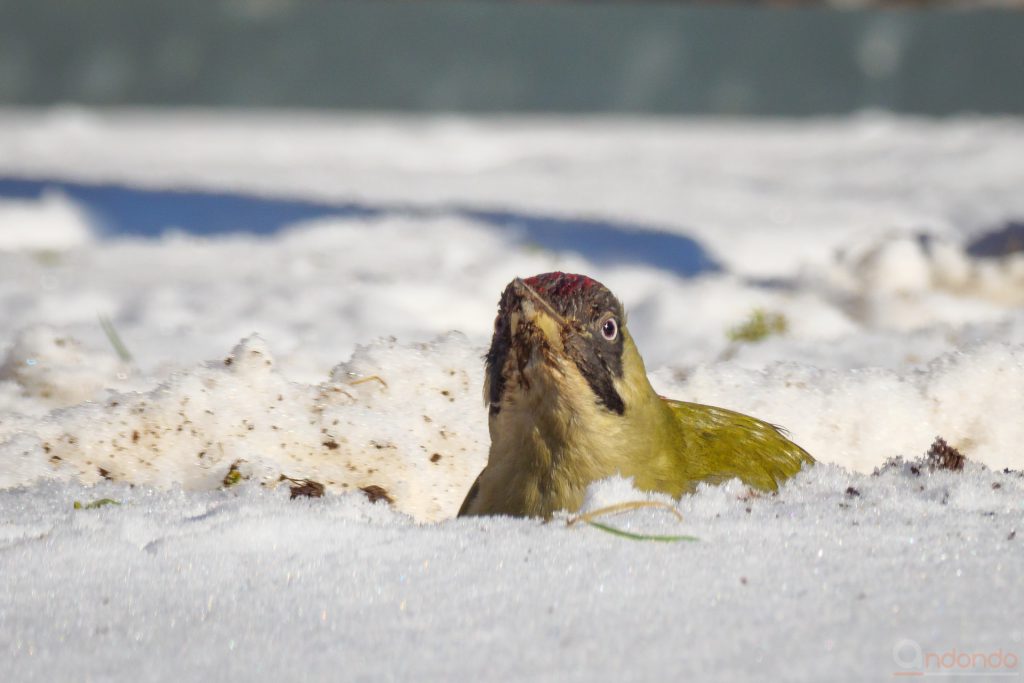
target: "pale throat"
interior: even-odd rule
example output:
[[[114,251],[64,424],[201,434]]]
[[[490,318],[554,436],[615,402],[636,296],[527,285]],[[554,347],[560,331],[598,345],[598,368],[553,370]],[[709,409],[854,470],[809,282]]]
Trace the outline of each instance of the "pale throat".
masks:
[[[490,417],[491,445],[490,462],[498,461],[521,472],[534,471],[540,476],[557,478],[564,469],[568,476],[577,476],[582,471],[600,472],[607,468],[604,457],[619,430],[620,416],[613,414],[598,404],[588,383],[571,362],[563,358],[545,361],[551,366],[541,367],[544,361],[534,357],[524,370],[524,382],[517,377],[508,379],[500,411]],[[516,372],[512,367],[506,371]]]

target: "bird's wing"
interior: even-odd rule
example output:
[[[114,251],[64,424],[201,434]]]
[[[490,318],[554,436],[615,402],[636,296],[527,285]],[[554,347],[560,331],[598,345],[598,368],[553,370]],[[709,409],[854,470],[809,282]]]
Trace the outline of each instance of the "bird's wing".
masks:
[[[804,449],[789,440],[781,428],[748,415],[712,406],[666,399],[667,404],[682,427],[685,444],[683,455],[689,462],[685,463],[696,479],[716,483],[736,477],[749,485],[762,490],[774,491],[782,481],[796,474],[804,464],[811,464],[815,461]]]

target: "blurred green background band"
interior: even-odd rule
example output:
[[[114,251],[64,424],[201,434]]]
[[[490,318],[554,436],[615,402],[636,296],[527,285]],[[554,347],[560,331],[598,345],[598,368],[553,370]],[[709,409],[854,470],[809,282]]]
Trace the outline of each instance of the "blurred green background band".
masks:
[[[106,0],[0,0],[0,105],[46,105],[50,104],[322,108],[366,110],[493,112],[602,112],[773,115],[837,114],[869,108],[935,115],[959,113],[1024,113],[1024,13],[1000,10],[779,8],[761,5],[703,5],[660,3],[371,2],[182,0],[174,2]]]

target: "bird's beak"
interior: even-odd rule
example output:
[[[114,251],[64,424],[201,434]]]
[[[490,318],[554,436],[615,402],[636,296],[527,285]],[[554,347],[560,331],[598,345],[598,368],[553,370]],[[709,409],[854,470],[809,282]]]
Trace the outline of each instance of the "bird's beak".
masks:
[[[520,322],[528,322],[543,333],[549,343],[555,348],[561,350],[562,346],[562,331],[567,324],[565,318],[556,311],[552,306],[521,278],[516,278],[513,282],[513,288],[519,299],[519,310],[512,315],[512,329],[516,330]]]

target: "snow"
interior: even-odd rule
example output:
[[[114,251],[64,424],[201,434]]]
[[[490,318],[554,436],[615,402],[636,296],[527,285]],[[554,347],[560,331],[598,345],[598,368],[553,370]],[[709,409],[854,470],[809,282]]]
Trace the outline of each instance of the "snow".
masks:
[[[58,194],[49,193],[39,201],[4,200],[0,206],[0,251],[20,251],[24,250],[41,251],[60,251],[85,245],[93,235],[90,218],[81,208]]]
[[[54,110],[0,112],[0,176],[222,192],[360,205],[369,210],[310,218],[263,234],[208,234],[195,226],[171,224],[157,237],[142,237],[67,193],[0,198],[0,636],[0,659],[11,680],[320,679],[508,679],[613,680],[646,678],[861,680],[908,670],[906,653],[995,652],[1024,656],[1023,604],[1024,454],[1024,255],[976,256],[970,242],[1024,217],[1024,122],[1012,119],[921,120],[877,115],[810,121],[456,119]],[[754,495],[734,481],[673,502],[617,478],[592,486],[584,509],[628,501],[671,502],[683,518],[645,507],[603,521],[638,533],[696,536],[696,542],[658,543],[625,539],[570,520],[452,519],[487,454],[481,366],[499,293],[512,277],[554,270],[589,273],[619,294],[658,392],[732,408],[781,424],[820,461],[773,495]],[[758,309],[785,315],[787,330],[756,343],[731,342],[727,333]],[[918,461],[939,435],[970,458],[963,472],[931,469]],[[676,269],[652,256],[670,249],[698,266]],[[120,356],[99,319],[109,320],[131,357]],[[625,258],[622,244],[653,244]]]
[[[618,680],[693,676],[710,680],[757,680],[768,674],[800,680],[879,679],[899,670],[892,650],[908,637],[927,651],[1021,652],[1020,538],[1007,539],[1020,520],[1021,478],[987,472],[855,475],[834,466],[820,466],[792,483],[780,496],[742,500],[740,487],[706,488],[679,505],[694,543],[641,543],[617,538],[588,527],[510,519],[471,519],[421,526],[360,495],[289,500],[286,493],[247,486],[226,492],[194,493],[102,485],[92,489],[54,483],[0,495],[3,517],[3,646],[12,681],[74,676],[83,680],[259,680],[470,679]],[[679,532],[662,511],[639,512],[613,523],[636,530]],[[71,501],[116,496],[122,505],[75,511]]]

